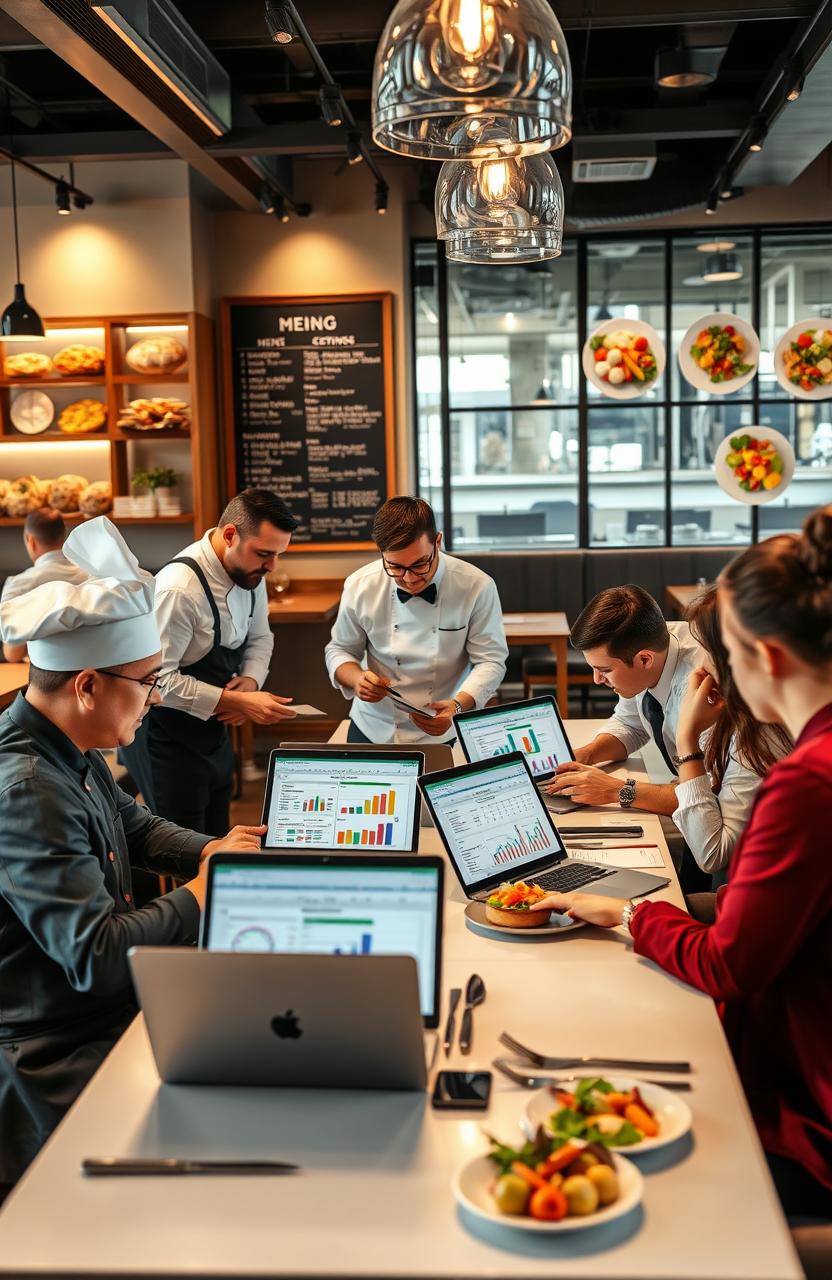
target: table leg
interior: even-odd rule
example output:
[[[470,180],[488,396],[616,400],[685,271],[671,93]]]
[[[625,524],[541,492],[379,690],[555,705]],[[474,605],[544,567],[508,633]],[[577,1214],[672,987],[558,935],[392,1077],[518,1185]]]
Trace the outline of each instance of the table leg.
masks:
[[[558,707],[563,718],[568,718],[568,637],[564,636],[554,637],[550,642],[550,648],[555,657],[556,669],[556,688]]]

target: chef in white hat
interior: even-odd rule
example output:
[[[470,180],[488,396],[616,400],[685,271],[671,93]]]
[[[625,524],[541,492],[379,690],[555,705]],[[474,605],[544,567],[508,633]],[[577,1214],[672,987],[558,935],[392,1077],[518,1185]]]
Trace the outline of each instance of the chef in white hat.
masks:
[[[28,644],[30,685],[0,717],[0,1092],[0,1193],[20,1175],[137,1011],[126,959],[130,946],[195,943],[203,898],[205,856],[216,849],[256,850],[265,827],[236,827],[221,840],[175,826],[139,805],[116,785],[99,749],[129,744],[151,704],[159,700],[156,688],[161,662],[160,641],[154,615],[154,578],[142,570],[116,528],[103,516],[75,529],[64,544],[65,555],[86,573],[83,582],[53,581],[0,605],[0,633],[5,642]],[[138,909],[132,899],[131,861],[184,881],[184,885]]]

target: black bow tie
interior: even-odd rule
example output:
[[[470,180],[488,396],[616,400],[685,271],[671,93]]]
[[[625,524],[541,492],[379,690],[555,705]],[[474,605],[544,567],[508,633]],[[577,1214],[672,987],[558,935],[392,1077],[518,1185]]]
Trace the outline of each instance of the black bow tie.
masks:
[[[421,593],[410,593],[401,588],[396,588],[396,594],[401,602],[405,603],[413,599],[424,599],[430,604],[434,604],[437,597],[437,587],[435,583],[431,583]]]

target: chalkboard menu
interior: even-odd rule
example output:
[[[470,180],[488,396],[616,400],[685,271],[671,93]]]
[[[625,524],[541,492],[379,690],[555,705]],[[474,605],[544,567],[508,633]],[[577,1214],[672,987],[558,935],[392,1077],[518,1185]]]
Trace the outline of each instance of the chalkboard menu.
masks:
[[[392,294],[382,293],[333,297],[267,298],[234,298],[223,300],[226,430],[230,494],[250,486],[269,488],[281,495],[301,524],[292,541],[296,550],[325,550],[370,548],[372,519],[380,504],[393,493],[395,472],[392,373]]]

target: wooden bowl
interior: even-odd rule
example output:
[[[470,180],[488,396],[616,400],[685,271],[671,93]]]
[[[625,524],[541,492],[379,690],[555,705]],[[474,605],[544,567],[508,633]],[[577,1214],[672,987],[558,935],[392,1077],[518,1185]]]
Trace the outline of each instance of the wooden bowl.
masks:
[[[489,922],[502,927],[523,929],[542,926],[547,923],[551,915],[551,909],[536,910],[532,909],[528,910],[504,909],[497,908],[485,903],[485,909],[486,917]]]

